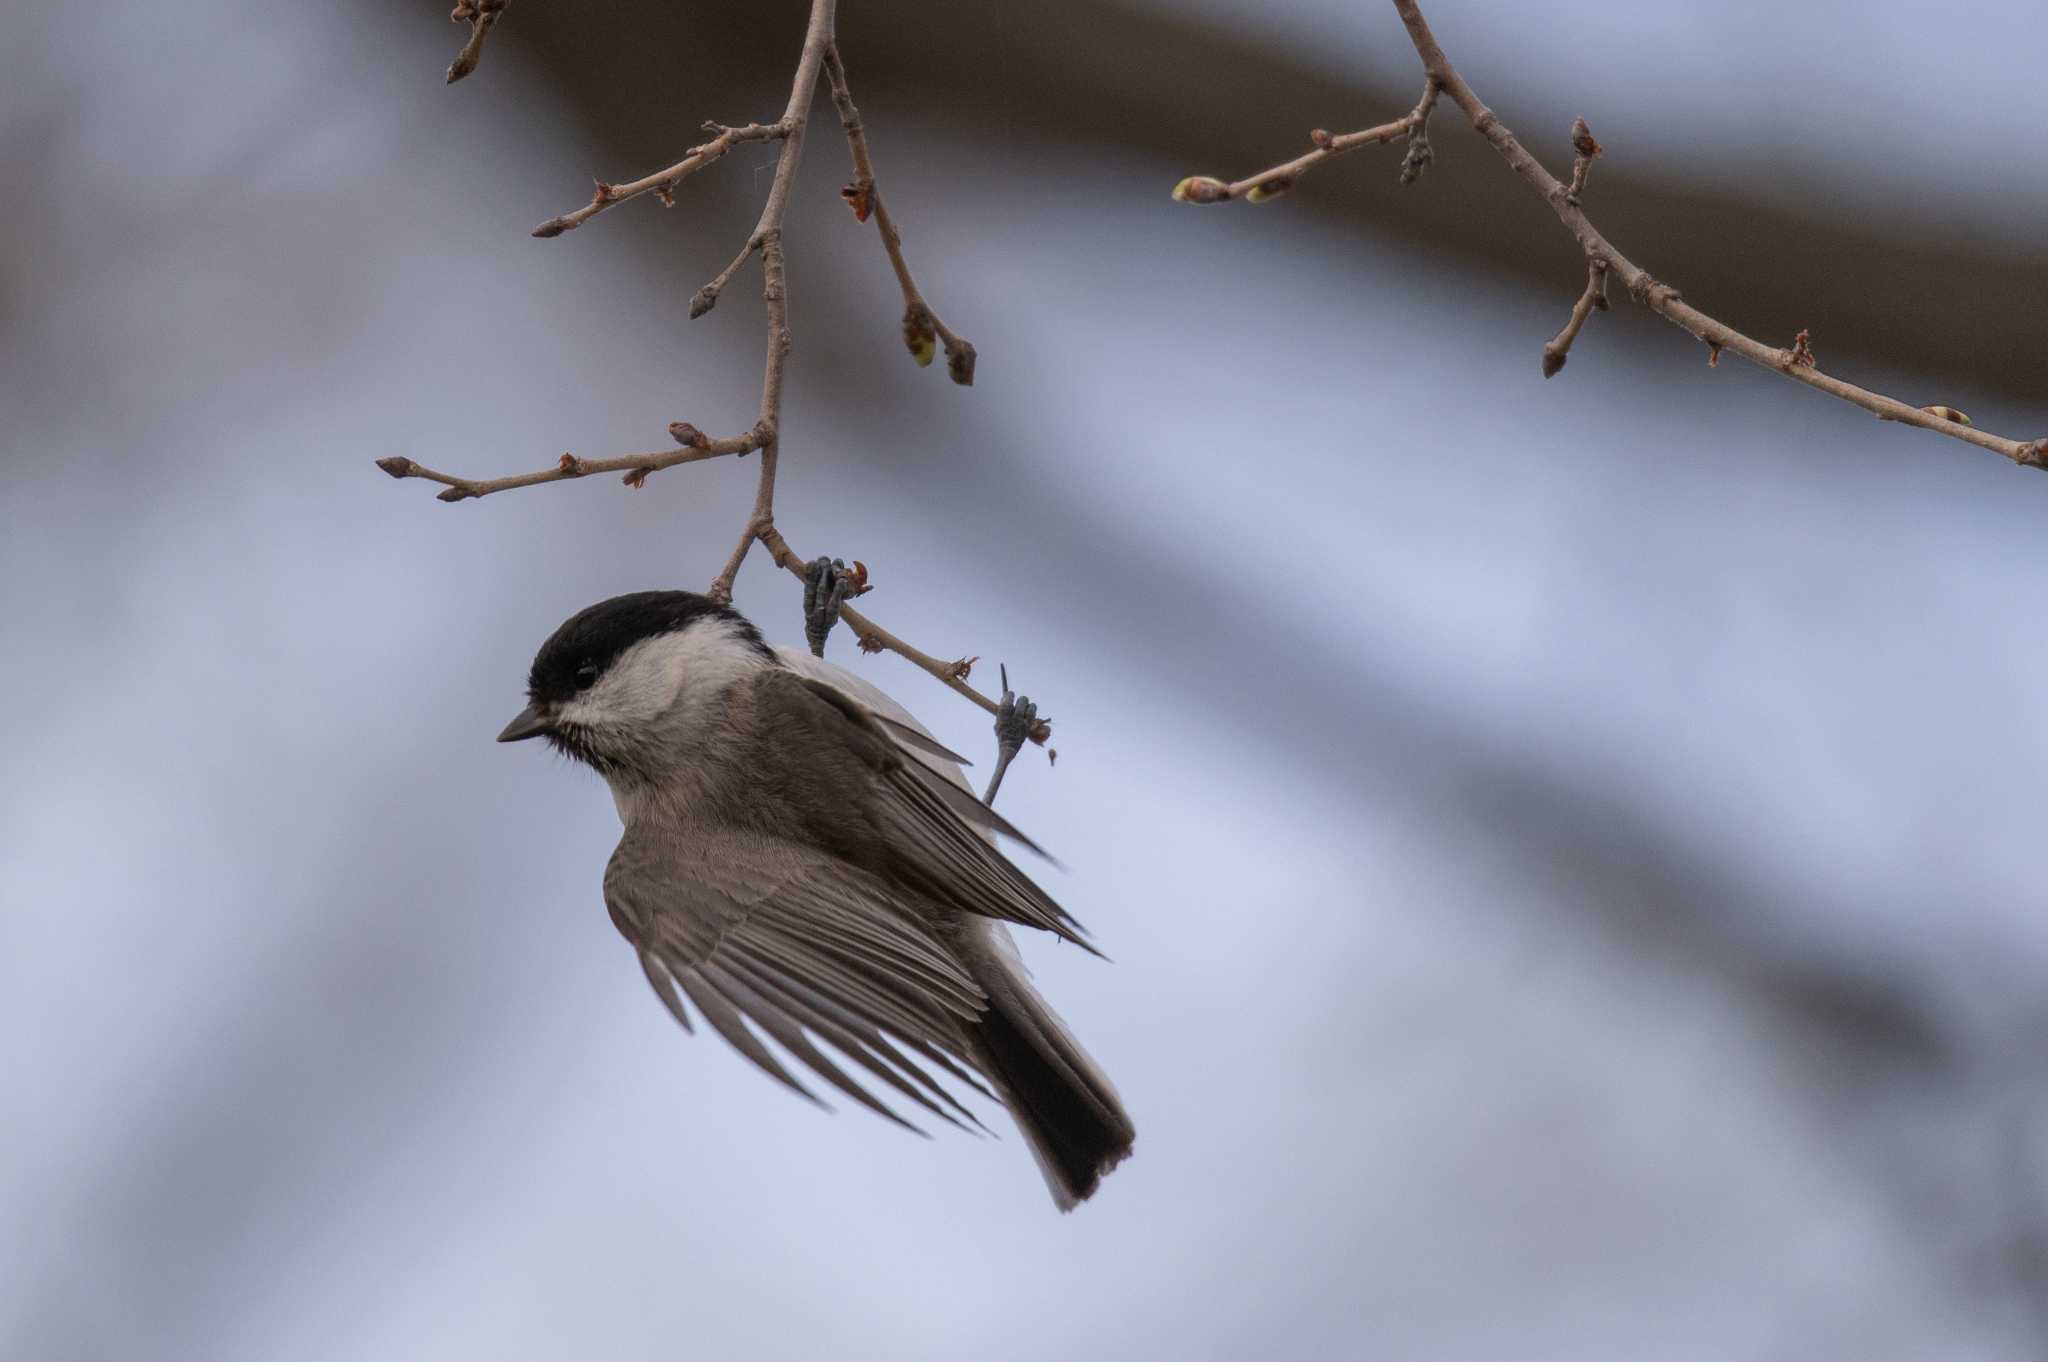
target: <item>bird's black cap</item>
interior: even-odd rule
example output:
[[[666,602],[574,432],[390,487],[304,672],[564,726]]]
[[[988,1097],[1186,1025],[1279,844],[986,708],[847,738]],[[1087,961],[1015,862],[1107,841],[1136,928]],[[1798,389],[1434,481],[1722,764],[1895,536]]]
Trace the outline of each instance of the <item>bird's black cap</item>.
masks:
[[[767,654],[772,653],[750,622],[737,612],[702,595],[685,591],[644,591],[617,596],[585,608],[566,620],[539,649],[529,674],[529,699],[538,705],[563,703],[588,685],[588,679],[602,674],[622,652],[645,639],[677,631],[702,618],[719,618],[733,623],[735,635]]]

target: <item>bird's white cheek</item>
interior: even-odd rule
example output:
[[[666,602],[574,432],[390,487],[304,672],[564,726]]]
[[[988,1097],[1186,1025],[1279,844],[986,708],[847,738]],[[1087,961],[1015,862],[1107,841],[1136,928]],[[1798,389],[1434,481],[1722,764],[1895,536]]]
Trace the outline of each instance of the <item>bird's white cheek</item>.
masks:
[[[561,721],[590,729],[642,727],[653,723],[674,706],[683,681],[683,659],[670,649],[642,645],[624,654],[595,686],[561,706]]]

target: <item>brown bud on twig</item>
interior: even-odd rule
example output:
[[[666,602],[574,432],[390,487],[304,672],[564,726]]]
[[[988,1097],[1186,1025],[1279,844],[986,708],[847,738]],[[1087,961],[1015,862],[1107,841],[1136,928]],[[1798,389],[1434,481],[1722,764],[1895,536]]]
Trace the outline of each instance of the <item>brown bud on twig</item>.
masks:
[[[1268,201],[1288,193],[1295,187],[1296,181],[1287,177],[1277,177],[1254,186],[1245,195],[1245,201],[1254,204]]]
[[[568,477],[579,477],[583,475],[584,469],[581,461],[573,453],[565,452],[558,461],[558,467],[562,474]]]
[[[1426,121],[1417,124],[1411,134],[1397,181],[1404,187],[1413,184],[1434,160],[1433,148],[1428,138]]]
[[[668,431],[677,444],[687,447],[702,448],[708,443],[708,438],[692,424],[684,421],[676,421],[669,424]]]
[[[1572,124],[1570,134],[1572,147],[1578,155],[1589,159],[1603,155],[1603,149],[1590,132],[1589,126],[1583,118],[1576,118]]]
[[[445,73],[444,83],[451,84],[465,78],[476,70],[480,59],[481,45],[474,36],[459,52],[457,58],[450,64]]]
[[[627,472],[623,476],[622,481],[627,487],[637,490],[644,486],[650,470],[646,468],[637,468]]]
[[[860,651],[865,654],[878,654],[885,651],[886,645],[877,638],[870,634],[860,634],[858,641]]]
[[[1327,129],[1315,128],[1310,131],[1309,138],[1312,144],[1320,150],[1332,150],[1335,138]]]
[[[977,353],[971,342],[960,340],[947,346],[948,372],[953,382],[961,386],[973,386]]]
[[[869,579],[869,572],[864,563],[856,558],[850,568],[839,569],[839,576],[848,583],[848,595],[854,597],[866,594],[873,589]]]
[[[1803,328],[1796,333],[1794,344],[1790,352],[1790,361],[1793,365],[1816,366],[1816,357],[1810,345],[1810,332]]]
[[[867,221],[872,211],[874,184],[870,179],[847,183],[839,192],[853,212],[856,220],[863,223]]]
[[[464,488],[456,486],[451,486],[437,494],[437,499],[444,502],[453,503],[470,498],[473,494]]]
[[[1936,417],[1969,426],[1974,424],[1970,417],[1960,410],[1944,405],[1934,405],[1922,406],[1919,410]]]
[[[1709,367],[1717,367],[1722,353],[1723,347],[1718,343],[1709,341]]]
[[[405,478],[411,476],[416,466],[415,462],[409,458],[398,456],[376,459],[376,466],[394,478]]]
[[[973,665],[979,660],[978,655],[958,659],[948,666],[947,671],[948,679],[963,682],[969,678]]]
[[[1229,184],[1209,176],[1189,176],[1174,185],[1171,195],[1174,201],[1202,204],[1224,201],[1229,198]]]

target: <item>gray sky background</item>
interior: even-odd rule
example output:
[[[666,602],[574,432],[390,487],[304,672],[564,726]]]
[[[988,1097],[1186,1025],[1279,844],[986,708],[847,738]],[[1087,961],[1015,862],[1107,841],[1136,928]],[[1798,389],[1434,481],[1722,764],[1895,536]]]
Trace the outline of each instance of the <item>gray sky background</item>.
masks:
[[[535,490],[450,508],[370,467],[389,452],[483,475],[663,443],[668,420],[740,430],[758,391],[759,301],[751,285],[686,327],[683,306],[744,234],[773,155],[749,149],[694,182],[673,213],[636,203],[554,244],[525,236],[613,166],[514,41],[454,91],[439,83],[458,36],[436,9],[219,4],[4,9],[0,152],[16,201],[1,268],[0,700],[14,717],[0,803],[0,1065],[14,1090],[0,1152],[0,1356],[43,1359],[698,1358],[2025,1359],[2048,1349],[2048,918],[2042,915],[2048,481],[1724,363],[1627,305],[1593,320],[1558,380],[1537,378],[1537,350],[1570,306],[1376,251],[1289,206],[1194,213],[1165,200],[1185,165],[1032,136],[971,142],[937,109],[875,91],[876,156],[927,293],[983,355],[973,391],[907,364],[881,250],[836,201],[845,157],[821,119],[789,232],[795,329],[780,520],[798,549],[867,560],[875,617],[931,651],[1001,661],[1057,722],[1058,766],[1023,757],[1001,803],[1068,867],[1048,880],[1116,962],[1027,942],[1041,985],[1120,1084],[1141,1128],[1137,1155],[1074,1217],[1056,1216],[1018,1139],[916,1141],[855,1111],[821,1116],[707,1038],[677,1033],[607,922],[597,887],[617,821],[594,777],[489,738],[517,706],[530,652],[567,612],[616,591],[708,581],[752,497],[751,463]],[[1831,178],[1808,210],[2005,232],[2042,204],[2035,7],[1953,10],[1930,36],[1905,5],[1717,9],[1581,2],[1526,19],[1431,16],[1478,88],[1582,94],[1603,139],[1714,185],[1777,100]],[[894,658],[859,658],[842,637],[833,650],[985,761],[985,718]],[[1918,388],[1910,374],[1859,373],[2013,435],[2048,433],[2048,400]],[[780,642],[800,638],[797,588],[755,561],[738,600]],[[1329,58],[1406,69],[1396,23],[1371,9]],[[647,97],[679,129],[749,111],[697,106],[686,78]],[[1349,7],[1310,5],[1272,24],[1304,44],[1348,22]],[[1390,180],[1365,154],[1324,173]],[[1486,154],[1445,130],[1439,156]]]

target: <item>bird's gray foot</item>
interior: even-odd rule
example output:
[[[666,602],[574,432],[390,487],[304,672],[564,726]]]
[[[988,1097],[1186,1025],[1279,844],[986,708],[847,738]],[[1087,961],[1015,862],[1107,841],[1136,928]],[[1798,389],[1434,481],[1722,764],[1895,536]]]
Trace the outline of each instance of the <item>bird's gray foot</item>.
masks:
[[[1007,768],[1037,726],[1038,720],[1037,707],[1028,698],[1014,694],[1008,686],[1006,667],[999,669],[1003,687],[1002,698],[994,725],[998,741],[998,756],[984,800],[985,804],[992,805]]]
[[[843,560],[820,557],[811,562],[806,569],[804,599],[805,635],[813,656],[823,658],[826,638],[840,617],[841,607],[853,592],[854,582]]]

